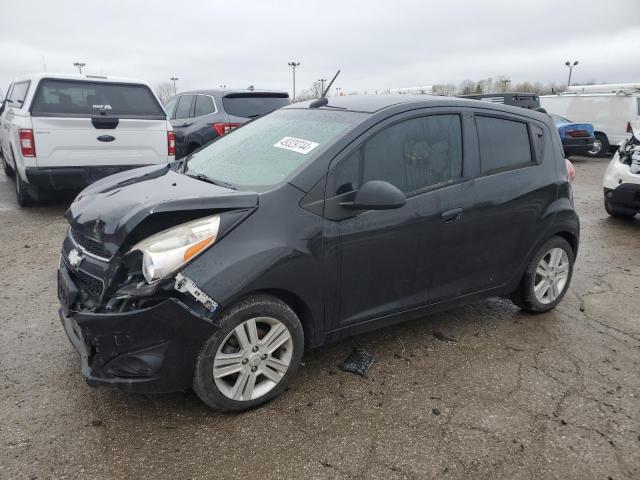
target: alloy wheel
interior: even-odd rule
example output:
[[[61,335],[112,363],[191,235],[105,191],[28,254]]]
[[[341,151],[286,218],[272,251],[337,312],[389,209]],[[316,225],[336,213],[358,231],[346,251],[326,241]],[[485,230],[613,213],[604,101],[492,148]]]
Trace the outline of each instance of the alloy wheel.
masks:
[[[587,152],[590,154],[595,156],[600,154],[602,150],[602,143],[600,140],[597,139],[594,141],[593,148]]]
[[[275,318],[267,317],[256,317],[245,321],[234,328],[223,340],[215,355],[213,365],[213,375],[215,383],[219,391],[228,398],[237,401],[248,401],[256,399],[271,391],[282,379],[288,370],[290,365],[293,353],[293,342],[291,334],[286,326]]]
[[[567,253],[561,248],[556,247],[548,251],[541,259],[535,271],[534,288],[534,293],[538,301],[543,304],[549,304],[555,301],[562,293],[567,284],[570,267],[569,259]]]

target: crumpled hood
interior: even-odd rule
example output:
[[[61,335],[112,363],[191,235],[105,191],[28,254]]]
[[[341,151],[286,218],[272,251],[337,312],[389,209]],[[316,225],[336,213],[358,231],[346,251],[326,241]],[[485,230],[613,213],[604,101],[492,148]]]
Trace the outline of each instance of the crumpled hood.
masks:
[[[211,184],[176,172],[164,165],[160,167],[156,165],[123,172],[105,178],[91,185],[81,192],[66,212],[66,216],[74,232],[79,232],[90,238],[103,244],[107,252],[114,255],[130,233],[144,220],[152,214],[167,212],[176,212],[176,225],[184,222],[179,217],[179,212],[203,210],[222,210],[255,208],[258,204],[258,194],[254,192],[241,192]]]

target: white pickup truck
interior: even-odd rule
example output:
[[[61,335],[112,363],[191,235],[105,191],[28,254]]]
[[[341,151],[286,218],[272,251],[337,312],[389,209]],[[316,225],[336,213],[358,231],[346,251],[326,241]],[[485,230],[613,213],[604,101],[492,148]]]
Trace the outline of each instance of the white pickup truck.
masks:
[[[153,164],[166,163],[175,159],[175,140],[172,127],[160,102],[147,83],[139,80],[89,75],[39,73],[18,78],[9,87],[6,98],[0,107],[0,151],[3,167],[7,175],[14,177],[18,202],[22,207],[39,203],[45,191],[68,188],[79,189],[102,177],[128,169]]]

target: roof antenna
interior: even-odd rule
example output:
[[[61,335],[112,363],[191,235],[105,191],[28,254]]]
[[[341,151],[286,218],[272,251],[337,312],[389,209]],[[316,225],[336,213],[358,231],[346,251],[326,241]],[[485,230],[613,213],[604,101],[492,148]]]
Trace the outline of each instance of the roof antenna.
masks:
[[[326,95],[330,89],[340,72],[340,70],[338,70],[322,94],[320,98],[310,103],[309,108],[318,108],[324,106],[328,104],[328,100],[326,97]]]

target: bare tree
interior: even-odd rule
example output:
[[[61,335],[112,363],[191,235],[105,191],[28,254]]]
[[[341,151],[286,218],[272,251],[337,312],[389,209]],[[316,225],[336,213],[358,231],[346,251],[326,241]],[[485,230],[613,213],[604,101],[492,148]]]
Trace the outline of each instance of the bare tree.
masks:
[[[174,95],[173,87],[170,82],[162,82],[157,85],[155,91],[161,102],[164,104]]]
[[[457,93],[457,89],[456,85],[452,84],[435,84],[437,85],[433,85],[433,92],[438,95],[449,96],[455,95]]]
[[[309,89],[305,89],[297,93],[296,98],[296,102],[308,100],[318,98],[322,95],[322,84],[318,81],[314,81]]]

